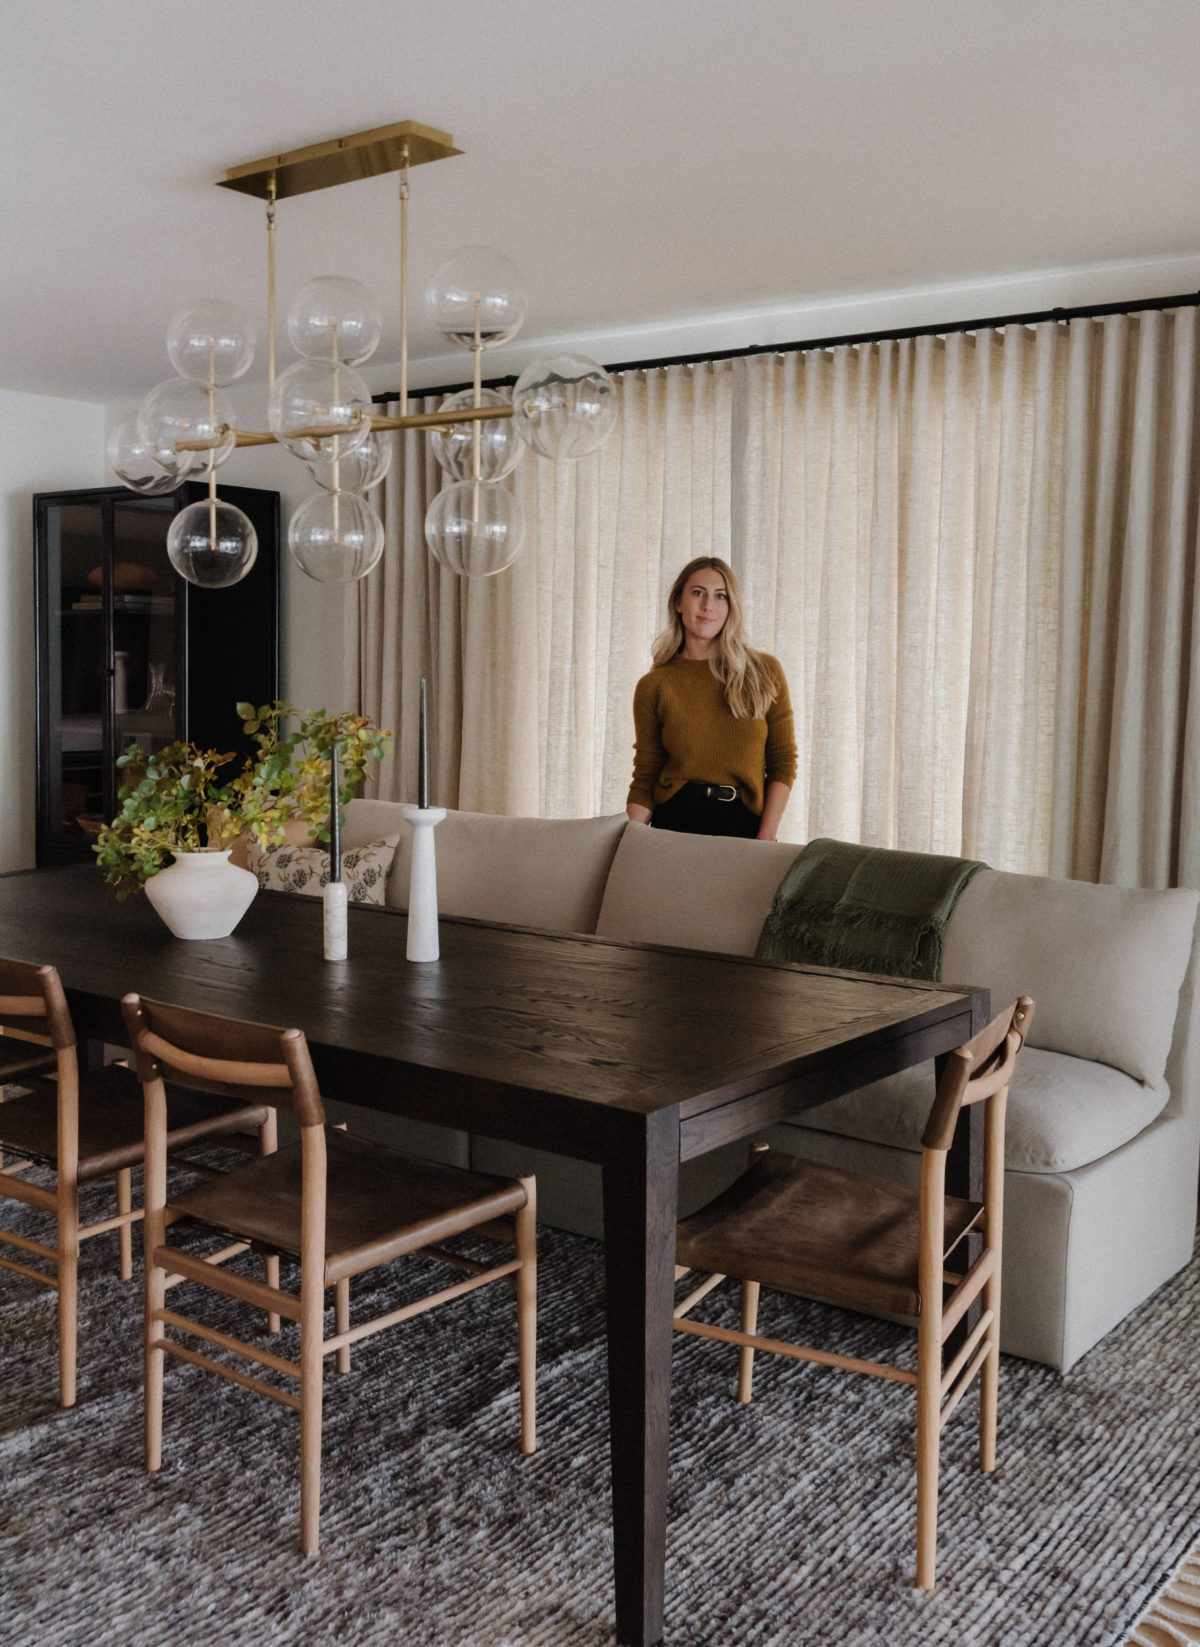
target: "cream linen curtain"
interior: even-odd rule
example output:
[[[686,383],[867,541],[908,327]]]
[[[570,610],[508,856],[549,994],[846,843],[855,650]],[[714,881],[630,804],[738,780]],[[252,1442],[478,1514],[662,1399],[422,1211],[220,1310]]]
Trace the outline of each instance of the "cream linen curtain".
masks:
[[[509,574],[461,583],[432,564],[422,543],[423,512],[439,481],[426,448],[408,437],[406,486],[388,480],[386,562],[362,590],[360,675],[364,708],[399,727],[398,772],[415,773],[416,679],[430,676],[436,798],[468,809],[559,816],[620,810],[632,755],[631,699],[674,572],[693,554],[724,554],[741,577],[751,641],[783,660],[796,706],[800,769],[781,834],[800,841],[822,834],[920,850],[967,853],[1006,868],[1150,885],[1200,882],[1200,632],[1196,609],[1197,494],[1195,309],[780,354],[622,374],[619,426],[599,455],[573,466],[527,457],[512,480],[527,516],[526,548]],[[412,791],[393,774],[381,794]]]

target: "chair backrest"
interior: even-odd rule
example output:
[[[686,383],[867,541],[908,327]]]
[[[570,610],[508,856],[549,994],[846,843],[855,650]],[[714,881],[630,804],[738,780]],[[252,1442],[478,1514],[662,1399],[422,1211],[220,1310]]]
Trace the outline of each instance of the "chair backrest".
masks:
[[[71,1017],[62,984],[56,969],[51,966],[0,958],[0,1024],[6,1033],[22,1039],[29,1038],[60,1051],[75,1047],[76,1042]]]
[[[262,1103],[287,1109],[303,1127],[322,1126],[326,1117],[304,1032],[222,1017],[129,994],[122,1001],[139,1078],[144,1084],[159,1078],[230,1097],[247,1104]]]
[[[1033,1019],[1034,1001],[1022,995],[1014,1004],[995,1016],[988,1026],[968,1043],[950,1054],[940,1080],[922,1139],[923,1149],[949,1150],[961,1107],[991,1097],[1009,1086],[1017,1057]]]

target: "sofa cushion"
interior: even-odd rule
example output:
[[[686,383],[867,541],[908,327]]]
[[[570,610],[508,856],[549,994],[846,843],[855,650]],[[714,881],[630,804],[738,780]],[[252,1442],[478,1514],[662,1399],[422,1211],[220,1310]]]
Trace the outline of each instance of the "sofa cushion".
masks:
[[[627,821],[624,815],[582,819],[532,819],[449,811],[435,833],[439,913],[566,932],[594,933],[609,867]],[[412,827],[404,823],[401,830],[385,899],[392,908],[407,909],[411,866]],[[361,803],[375,809],[387,803]]]
[[[251,843],[248,866],[264,889],[320,896],[329,878],[329,852],[324,846],[286,844],[265,851]],[[393,836],[341,850],[342,877],[347,887],[348,901],[358,904],[384,904],[387,880],[398,838]]]
[[[409,834],[412,830],[403,817],[400,802],[360,798],[351,800],[345,808],[341,839],[343,850],[389,836]]]
[[[1191,950],[1199,894],[1190,890],[1143,890],[986,870],[978,873],[963,892],[945,933],[942,976],[947,982],[988,986],[996,1008],[1024,992],[1037,1002],[1030,1045],[1105,1063],[1153,1087],[1162,1083],[1177,1014],[1179,995]]]
[[[609,875],[596,929],[600,936],[741,955],[753,955],[775,890],[800,849],[796,844],[683,834],[631,824],[623,835]]]
[[[1169,1097],[1165,1085],[1140,1082],[1114,1067],[1028,1046],[1022,1052],[1010,1092],[1007,1113],[1006,1162],[1011,1171],[1066,1172],[1100,1159],[1141,1133],[1163,1110]],[[928,1062],[817,1107],[796,1118],[800,1126],[917,1152],[934,1094],[934,1065]]]

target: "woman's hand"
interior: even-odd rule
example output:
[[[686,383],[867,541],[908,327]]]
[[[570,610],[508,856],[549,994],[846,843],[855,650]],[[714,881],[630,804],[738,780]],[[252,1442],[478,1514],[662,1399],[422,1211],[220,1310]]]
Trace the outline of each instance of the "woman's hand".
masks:
[[[627,817],[633,822],[646,825],[650,823],[652,815],[652,809],[630,801],[626,808]]]
[[[756,838],[762,841],[777,841],[777,832],[790,792],[790,785],[776,781],[768,784],[764,801],[764,805]]]

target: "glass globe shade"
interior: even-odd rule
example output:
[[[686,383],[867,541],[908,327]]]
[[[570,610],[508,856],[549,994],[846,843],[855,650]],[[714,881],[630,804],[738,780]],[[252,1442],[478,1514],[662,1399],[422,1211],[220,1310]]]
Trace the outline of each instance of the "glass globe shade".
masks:
[[[307,359],[356,365],[368,359],[379,343],[382,332],[382,317],[374,296],[365,286],[352,278],[334,275],[319,277],[309,282],[298,292],[289,309],[287,321],[288,335],[296,351]]]
[[[176,371],[184,378],[199,384],[225,386],[240,378],[252,364],[255,348],[255,333],[249,317],[234,304],[218,299],[204,299],[178,313],[171,321],[167,336],[168,355]]]
[[[251,522],[239,508],[224,502],[204,499],[188,505],[173,518],[167,537],[167,552],[172,565],[186,581],[203,588],[225,588],[237,583],[249,573],[257,556],[257,535]]]
[[[362,578],[372,570],[382,555],[384,546],[384,529],[378,513],[365,498],[351,492],[319,492],[304,502],[291,518],[288,534],[290,552],[302,571],[315,580],[324,583],[346,583]]]
[[[475,342],[477,312],[480,341],[485,348],[506,342],[518,333],[529,304],[520,271],[504,254],[492,248],[469,246],[457,250],[437,268],[426,288],[427,313],[435,328],[462,347],[471,348]]]
[[[209,451],[220,450],[234,424],[233,404],[224,390],[205,388],[189,380],[176,377],[161,383],[145,397],[137,414],[138,431],[142,439],[152,448],[171,454],[186,455],[193,469],[199,467]],[[179,453],[181,444],[187,448],[186,453]]]
[[[359,375],[347,366],[329,362],[303,360],[292,365],[277,378],[269,398],[268,423],[279,440],[304,462],[345,457],[364,443],[371,434],[371,398],[369,388]]]
[[[478,423],[480,438],[480,479],[495,482],[511,473],[523,455],[524,447],[514,428],[512,418]],[[473,479],[475,424],[468,421],[453,424],[448,431],[434,429],[431,439],[437,461],[453,480]],[[448,397],[441,403],[440,412],[454,412],[474,404],[473,390],[467,389]],[[484,406],[507,405],[507,397],[497,391],[485,389],[480,393]]]
[[[349,455],[339,458],[336,468],[332,460],[319,459],[309,461],[307,466],[315,481],[327,491],[341,490],[354,493],[366,492],[382,482],[391,466],[395,440],[380,433],[371,433],[366,441]]]
[[[570,354],[560,354],[535,361],[521,374],[513,391],[514,423],[520,436],[540,454],[555,460],[578,459],[597,449],[611,432],[617,413],[616,381],[603,367],[588,358]]]
[[[466,576],[493,576],[511,565],[520,550],[524,533],[524,516],[516,496],[500,484],[459,482],[438,493],[427,511],[425,527],[426,542],[435,559],[455,573]]]
[[[139,433],[136,414],[132,414],[111,432],[107,445],[107,453],[110,467],[126,487],[143,495],[158,496],[175,490],[192,471],[192,454],[167,452],[150,446]]]

